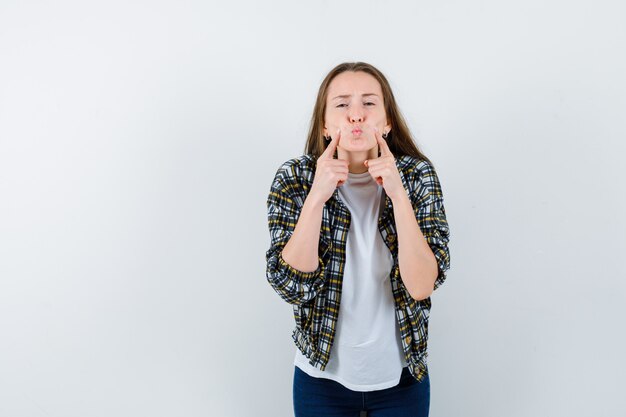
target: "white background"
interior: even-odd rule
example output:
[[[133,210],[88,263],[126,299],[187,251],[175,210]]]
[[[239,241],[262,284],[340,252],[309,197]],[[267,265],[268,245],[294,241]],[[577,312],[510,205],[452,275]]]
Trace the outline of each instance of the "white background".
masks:
[[[622,416],[624,411],[626,256],[625,144],[626,126],[626,7],[623,1],[347,1],[283,2],[127,1],[0,1],[0,416],[291,416],[294,344],[292,310],[271,288],[265,279],[265,253],[269,244],[265,203],[272,178],[282,162],[302,154],[316,91],[324,75],[339,62],[363,60],[385,72],[421,149],[433,160],[442,183],[451,235],[451,266],[446,283],[433,294],[429,345],[433,417]]]

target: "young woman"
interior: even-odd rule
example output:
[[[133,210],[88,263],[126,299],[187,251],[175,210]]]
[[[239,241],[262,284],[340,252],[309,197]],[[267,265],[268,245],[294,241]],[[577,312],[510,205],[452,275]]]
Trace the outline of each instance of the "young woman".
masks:
[[[381,72],[367,63],[341,63],[327,75],[320,86],[304,155],[287,161],[277,170],[267,201],[271,245],[266,254],[268,281],[282,299],[292,305],[296,326],[292,336],[297,348],[294,362],[293,401],[295,416],[428,416],[430,387],[426,356],[431,293],[442,284],[450,267],[449,236],[441,186],[431,161],[419,151],[399,110],[388,82]]]

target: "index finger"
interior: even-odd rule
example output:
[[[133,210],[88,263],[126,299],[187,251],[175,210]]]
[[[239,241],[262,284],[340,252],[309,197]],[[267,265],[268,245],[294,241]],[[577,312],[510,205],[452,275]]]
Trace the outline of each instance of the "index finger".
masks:
[[[334,155],[340,136],[340,130],[338,130],[336,135],[331,141],[328,145],[324,152],[322,153],[318,159],[333,159]]]
[[[381,156],[388,156],[393,154],[387,144],[386,140],[382,137],[382,135],[378,129],[376,127],[376,138],[381,152]]]

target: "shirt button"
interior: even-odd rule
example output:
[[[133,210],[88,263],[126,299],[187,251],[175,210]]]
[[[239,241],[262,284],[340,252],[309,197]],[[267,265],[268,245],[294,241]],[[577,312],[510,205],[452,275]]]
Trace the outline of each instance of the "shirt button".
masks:
[[[406,336],[405,341],[408,346],[410,344],[412,339],[410,335],[408,336]]]

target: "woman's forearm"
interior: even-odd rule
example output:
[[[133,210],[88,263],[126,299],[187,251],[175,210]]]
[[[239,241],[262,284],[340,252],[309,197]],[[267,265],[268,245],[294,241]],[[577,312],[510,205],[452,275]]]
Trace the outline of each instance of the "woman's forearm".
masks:
[[[302,272],[313,272],[319,267],[319,260],[318,251],[321,226],[324,203],[315,198],[313,195],[309,194],[303,206],[295,228],[291,237],[283,249],[282,254],[283,259],[293,268]]]
[[[398,262],[402,281],[412,297],[417,300],[425,299],[432,293],[438,273],[438,267],[436,259],[425,238],[420,228],[410,201],[406,194],[402,194],[397,200],[393,201],[394,214],[398,236]]]

